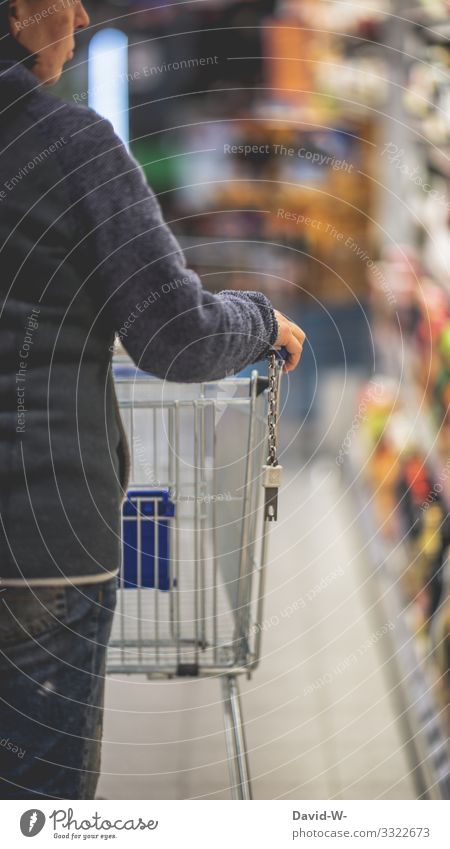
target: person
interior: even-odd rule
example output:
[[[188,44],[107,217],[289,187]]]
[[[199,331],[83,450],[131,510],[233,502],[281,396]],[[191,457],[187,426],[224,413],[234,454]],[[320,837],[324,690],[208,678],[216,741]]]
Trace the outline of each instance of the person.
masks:
[[[186,262],[141,171],[107,121],[85,106],[70,104],[54,96],[47,87],[59,80],[65,63],[73,57],[76,32],[88,26],[89,16],[79,0],[13,0],[0,6],[0,281],[1,293],[0,334],[0,738],[0,794],[2,798],[94,798],[100,767],[106,649],[113,615],[120,554],[120,508],[127,489],[127,453],[112,381],[111,358],[116,334],[137,366],[165,380],[195,382],[220,378],[264,357],[272,346],[287,348],[286,372],[297,367],[305,335],[259,292],[207,292]]]

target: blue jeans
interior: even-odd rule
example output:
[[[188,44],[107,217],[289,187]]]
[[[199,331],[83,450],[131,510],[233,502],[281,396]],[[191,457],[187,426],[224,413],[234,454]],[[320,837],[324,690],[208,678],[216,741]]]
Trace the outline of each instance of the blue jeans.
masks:
[[[103,716],[106,650],[110,634],[118,581],[114,578],[106,582],[90,585],[10,589],[0,591],[0,799],[94,799],[99,775]]]

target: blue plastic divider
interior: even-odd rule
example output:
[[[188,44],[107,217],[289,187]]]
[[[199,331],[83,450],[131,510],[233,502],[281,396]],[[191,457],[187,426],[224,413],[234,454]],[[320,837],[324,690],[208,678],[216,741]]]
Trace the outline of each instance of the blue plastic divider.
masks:
[[[124,588],[134,588],[138,586],[166,591],[170,589],[170,522],[175,514],[175,505],[170,499],[168,490],[133,489],[129,491],[122,508],[123,568]],[[141,566],[141,575],[138,574],[138,561],[139,557],[138,542],[140,542]],[[140,541],[138,534],[138,523],[140,523]]]

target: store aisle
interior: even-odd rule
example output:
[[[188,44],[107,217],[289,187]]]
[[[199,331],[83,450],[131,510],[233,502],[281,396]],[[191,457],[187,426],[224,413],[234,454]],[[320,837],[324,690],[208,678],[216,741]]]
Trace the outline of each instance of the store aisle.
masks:
[[[371,603],[370,565],[359,552],[359,535],[352,527],[352,504],[343,494],[336,463],[322,459],[294,474],[291,469],[280,499],[280,520],[273,532],[264,627],[263,660],[252,681],[241,684],[255,798],[414,799],[414,790],[382,669],[384,654],[388,650],[389,630],[396,624],[376,618]],[[229,798],[219,683],[215,681],[147,682],[141,678],[108,681],[102,776],[97,794],[107,798]]]

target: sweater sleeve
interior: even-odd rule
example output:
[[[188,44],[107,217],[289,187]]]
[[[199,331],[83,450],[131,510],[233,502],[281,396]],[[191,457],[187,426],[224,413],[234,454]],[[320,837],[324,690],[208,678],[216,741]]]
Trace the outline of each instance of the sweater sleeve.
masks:
[[[274,312],[269,300],[260,292],[224,292],[213,294],[204,289],[198,276],[188,268],[179,244],[163,219],[158,201],[146,182],[142,170],[115,134],[111,125],[91,110],[81,107],[71,107],[70,114],[76,113],[78,128],[71,132],[71,143],[65,150],[70,171],[67,178],[74,200],[73,210],[89,259],[89,273],[95,281],[96,297],[109,322],[137,366],[161,378],[185,382],[218,379],[237,371],[265,356],[275,341],[278,329]]]

